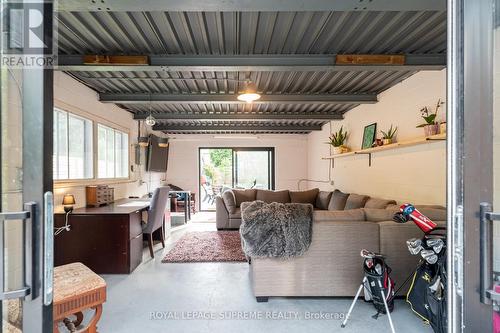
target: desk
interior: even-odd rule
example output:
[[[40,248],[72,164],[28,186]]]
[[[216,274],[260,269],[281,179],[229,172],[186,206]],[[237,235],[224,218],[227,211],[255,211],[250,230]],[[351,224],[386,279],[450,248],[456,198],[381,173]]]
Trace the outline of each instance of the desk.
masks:
[[[139,200],[123,199],[117,201],[113,204],[107,206],[92,208],[77,208],[69,216],[70,231],[64,231],[54,237],[54,262],[55,266],[76,262],[81,262],[97,274],[130,274],[142,261],[143,248],[142,227],[142,211],[149,209],[149,201]],[[56,212],[54,221],[55,227],[65,226],[65,212]],[[170,223],[170,206],[168,203],[165,214],[166,230]]]

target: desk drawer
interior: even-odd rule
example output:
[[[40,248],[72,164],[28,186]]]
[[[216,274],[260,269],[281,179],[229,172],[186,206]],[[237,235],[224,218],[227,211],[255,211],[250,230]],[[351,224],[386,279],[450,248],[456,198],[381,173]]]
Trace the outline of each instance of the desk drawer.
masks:
[[[142,233],[141,233],[129,241],[129,254],[130,252],[129,259],[129,270],[130,274],[140,263],[141,265],[143,254],[143,237]]]
[[[140,211],[135,212],[130,214],[129,225],[129,239],[134,239],[137,235],[142,234],[142,227],[141,223],[142,219],[142,215]]]

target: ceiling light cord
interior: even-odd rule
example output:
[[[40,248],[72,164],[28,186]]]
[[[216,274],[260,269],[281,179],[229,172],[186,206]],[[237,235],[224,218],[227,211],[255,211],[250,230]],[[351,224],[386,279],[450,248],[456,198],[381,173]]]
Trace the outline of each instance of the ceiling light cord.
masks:
[[[145,121],[148,126],[153,126],[156,124],[156,120],[152,115],[152,96],[150,92],[149,94],[149,114]]]

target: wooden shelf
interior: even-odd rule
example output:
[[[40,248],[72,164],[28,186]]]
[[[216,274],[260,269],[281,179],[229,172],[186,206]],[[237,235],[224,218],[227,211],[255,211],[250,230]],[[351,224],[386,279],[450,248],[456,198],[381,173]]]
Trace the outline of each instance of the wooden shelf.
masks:
[[[338,158],[342,158],[354,155],[369,155],[369,164],[371,167],[371,154],[377,152],[395,149],[430,143],[430,142],[434,141],[442,141],[446,140],[446,134],[439,134],[437,135],[410,140],[398,142],[392,144],[380,146],[359,150],[349,152],[341,154],[332,155],[327,157],[323,157],[322,159],[327,160],[333,160]]]

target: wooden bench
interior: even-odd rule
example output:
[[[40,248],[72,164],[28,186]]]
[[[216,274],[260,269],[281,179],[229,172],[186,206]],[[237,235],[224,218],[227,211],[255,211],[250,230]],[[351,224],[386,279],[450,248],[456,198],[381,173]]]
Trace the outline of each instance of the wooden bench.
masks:
[[[89,333],[97,333],[97,325],[102,313],[102,305],[106,299],[106,283],[103,279],[81,263],[72,263],[67,265],[59,266],[54,268],[54,288],[53,311],[53,333],[59,333],[58,324],[62,321],[70,332]],[[93,316],[84,328],[78,328],[83,321],[84,317],[84,312],[91,309],[95,310]],[[72,320],[68,317],[75,315],[77,320]]]

